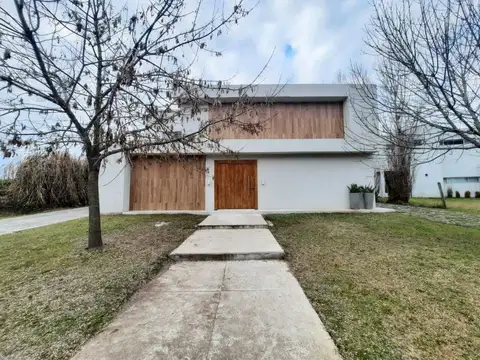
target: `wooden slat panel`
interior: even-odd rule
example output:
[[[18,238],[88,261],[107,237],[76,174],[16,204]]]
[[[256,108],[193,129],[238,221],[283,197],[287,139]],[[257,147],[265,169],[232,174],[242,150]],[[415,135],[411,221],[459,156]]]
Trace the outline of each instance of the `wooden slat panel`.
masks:
[[[209,106],[209,119],[214,121],[229,118],[228,114],[235,114],[233,123],[225,122],[211,129],[210,136],[216,139],[313,139],[344,138],[344,118],[342,101],[333,103],[276,103],[268,106],[252,105],[251,109],[247,111],[243,108],[237,111],[233,104],[213,105]],[[239,124],[262,123],[263,129],[257,134],[253,134],[240,128]]]
[[[179,159],[172,158],[138,157],[133,159],[130,184],[130,210],[205,210],[205,157],[201,156],[190,156]]]
[[[220,161],[215,161],[214,181],[215,185],[215,209],[258,209],[257,166],[257,160],[222,160]]]

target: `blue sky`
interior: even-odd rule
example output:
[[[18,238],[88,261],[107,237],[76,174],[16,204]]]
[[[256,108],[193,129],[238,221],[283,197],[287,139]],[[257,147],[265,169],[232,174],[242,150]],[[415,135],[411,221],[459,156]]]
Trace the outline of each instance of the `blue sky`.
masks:
[[[372,61],[370,57],[363,55],[363,43],[364,29],[372,10],[365,0],[259,0],[258,4],[250,14],[236,25],[223,32],[222,36],[209,43],[209,47],[222,52],[223,56],[202,55],[193,66],[192,71],[193,75],[215,80],[226,80],[234,84],[250,83],[260,74],[257,81],[261,83],[328,83],[334,81],[339,70],[347,71],[351,61],[362,62],[368,69]],[[3,171],[2,166],[12,160],[4,159],[0,156],[0,176]],[[256,5],[258,0],[244,0]],[[228,3],[234,0],[224,0]]]
[[[291,44],[288,43],[284,45],[284,49],[283,54],[285,58],[290,59],[294,58],[296,54],[296,51]]]

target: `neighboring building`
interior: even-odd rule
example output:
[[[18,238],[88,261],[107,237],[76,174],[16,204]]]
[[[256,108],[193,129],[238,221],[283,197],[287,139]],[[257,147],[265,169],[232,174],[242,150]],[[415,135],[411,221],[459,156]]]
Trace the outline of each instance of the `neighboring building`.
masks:
[[[441,184],[445,196],[447,196],[447,191],[450,187],[453,191],[454,197],[457,190],[463,198],[466,191],[470,191],[472,197],[474,197],[476,191],[480,191],[480,150],[474,149],[465,150],[453,149],[447,152],[445,150],[427,151],[421,153],[416,156],[415,163],[413,167],[414,176],[412,192],[412,197],[427,197],[436,198],[440,197],[438,183]],[[375,175],[375,183],[379,191],[379,195],[383,197],[388,196],[388,187],[385,181],[384,171],[378,170]],[[439,146],[462,146],[464,141],[460,138],[451,138],[443,140],[439,140]]]
[[[221,145],[237,153],[237,157],[229,157],[219,151],[206,148],[202,152],[185,156],[186,161],[179,163],[175,160],[156,161],[154,153],[149,157],[132,158],[130,163],[115,157],[108,159],[100,178],[100,205],[102,213],[118,213],[133,210],[184,211],[204,211],[209,212],[222,209],[256,209],[266,212],[341,210],[349,208],[347,185],[354,183],[365,185],[374,183],[374,150],[352,145],[350,140],[357,134],[367,137],[355,120],[350,98],[359,92],[353,87],[345,84],[333,85],[283,85],[271,100],[269,119],[263,131],[256,135],[227,128],[214,133],[222,139]],[[278,85],[258,85],[249,96],[255,101],[261,102],[276,90]],[[218,106],[212,107],[207,98],[202,115],[206,119],[222,111]],[[221,96],[221,107],[237,100],[237,94],[231,92]]]
[[[453,150],[435,160],[415,166],[415,178],[412,191],[412,197],[440,197],[439,191],[437,183],[441,183],[446,196],[447,189],[452,188],[454,195],[457,190],[463,198],[466,191],[470,191],[473,198],[476,191],[480,191],[480,150],[473,149],[471,150]],[[442,145],[447,146],[458,146],[463,144],[462,138],[453,138],[446,140],[442,140]],[[430,153],[429,158],[436,157]]]

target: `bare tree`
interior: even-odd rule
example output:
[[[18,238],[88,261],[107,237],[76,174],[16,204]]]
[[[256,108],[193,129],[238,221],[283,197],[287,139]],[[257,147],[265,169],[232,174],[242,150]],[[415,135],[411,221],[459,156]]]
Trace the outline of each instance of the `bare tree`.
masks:
[[[242,0],[235,3],[176,0],[151,0],[144,6],[105,0],[13,0],[0,6],[0,48],[3,58],[0,62],[0,147],[6,157],[13,155],[17,147],[38,146],[53,152],[60,147],[78,146],[84,152],[88,161],[89,233],[88,248],[102,247],[98,185],[98,178],[102,160],[114,154],[146,153],[152,151],[173,153],[202,151],[207,146],[220,146],[208,137],[209,128],[223,122],[235,124],[235,118],[247,105],[246,87],[231,88],[223,82],[193,77],[192,68],[200,53],[209,53],[213,56],[222,56],[219,52],[209,46],[212,40],[249,13]],[[205,120],[200,115],[208,94],[230,91],[237,91],[240,99],[235,106],[236,111],[221,119]],[[182,124],[193,119],[199,123],[195,130],[187,131]],[[188,107],[178,107],[178,96],[189,103]],[[250,123],[249,131],[255,130]]]
[[[352,65],[350,75],[350,82],[359,89],[351,99],[355,115],[354,118],[364,131],[346,131],[346,139],[352,146],[367,147],[374,149],[377,154],[377,161],[376,166],[385,170],[385,176],[389,191],[389,202],[408,202],[412,190],[414,170],[417,164],[416,159],[425,152],[421,148],[428,140],[428,134],[416,115],[422,112],[423,107],[415,102],[415,96],[405,87],[406,77],[396,65],[384,59],[375,66],[375,82],[370,78],[366,70],[360,65]],[[410,111],[405,111],[406,107]]]
[[[340,70],[337,71],[335,75],[334,83],[339,84],[344,84],[349,83],[349,76],[348,72],[345,72],[340,69]]]
[[[363,138],[355,137],[351,143],[362,144],[376,147],[377,152],[385,157],[383,164],[390,172],[389,189],[394,192],[390,200],[407,201],[411,193],[413,173],[416,165],[436,159],[455,149],[471,149],[480,147],[480,76],[480,4],[473,0],[401,0],[397,1],[383,0],[372,0],[373,14],[366,30],[367,53],[374,56],[377,61],[371,78],[361,66],[353,64],[351,72],[352,82],[362,88],[356,102],[356,119],[369,135]]]
[[[367,28],[366,41],[368,51],[378,58],[391,64],[386,70],[388,75],[409,97],[409,101],[402,106],[403,113],[428,130],[430,135],[423,144],[423,148],[438,150],[449,150],[438,139],[448,137],[462,138],[465,142],[455,147],[463,149],[480,148],[480,5],[477,0],[402,0],[393,2],[388,0],[373,0],[374,13]]]

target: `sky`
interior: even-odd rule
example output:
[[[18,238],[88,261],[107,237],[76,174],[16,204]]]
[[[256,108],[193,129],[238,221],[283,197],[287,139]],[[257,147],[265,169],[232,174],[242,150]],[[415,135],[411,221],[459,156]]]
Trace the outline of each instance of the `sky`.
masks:
[[[222,52],[222,56],[202,55],[192,66],[192,75],[213,80],[227,80],[232,84],[248,84],[254,81],[261,84],[274,83],[330,83],[335,81],[338,71],[347,72],[351,62],[361,62],[367,69],[371,67],[372,58],[364,54],[363,40],[365,27],[371,13],[371,9],[366,0],[246,0],[251,5],[256,3],[255,7],[246,18],[241,19],[237,25],[230,26],[220,37],[214,39],[214,43],[209,43],[208,47]],[[0,158],[0,177],[3,171],[3,166],[12,160]],[[128,0],[130,4],[139,4],[134,0]]]
[[[241,84],[249,83],[261,72],[258,82],[263,83],[328,83],[334,81],[339,70],[347,72],[351,61],[361,61],[368,69],[371,59],[363,54],[363,39],[365,26],[371,13],[367,0],[259,0],[258,4],[251,13],[217,41],[216,47],[222,50],[223,56],[203,59],[195,64],[195,72],[214,79],[230,79],[231,83]],[[265,65],[268,67],[262,72]]]

